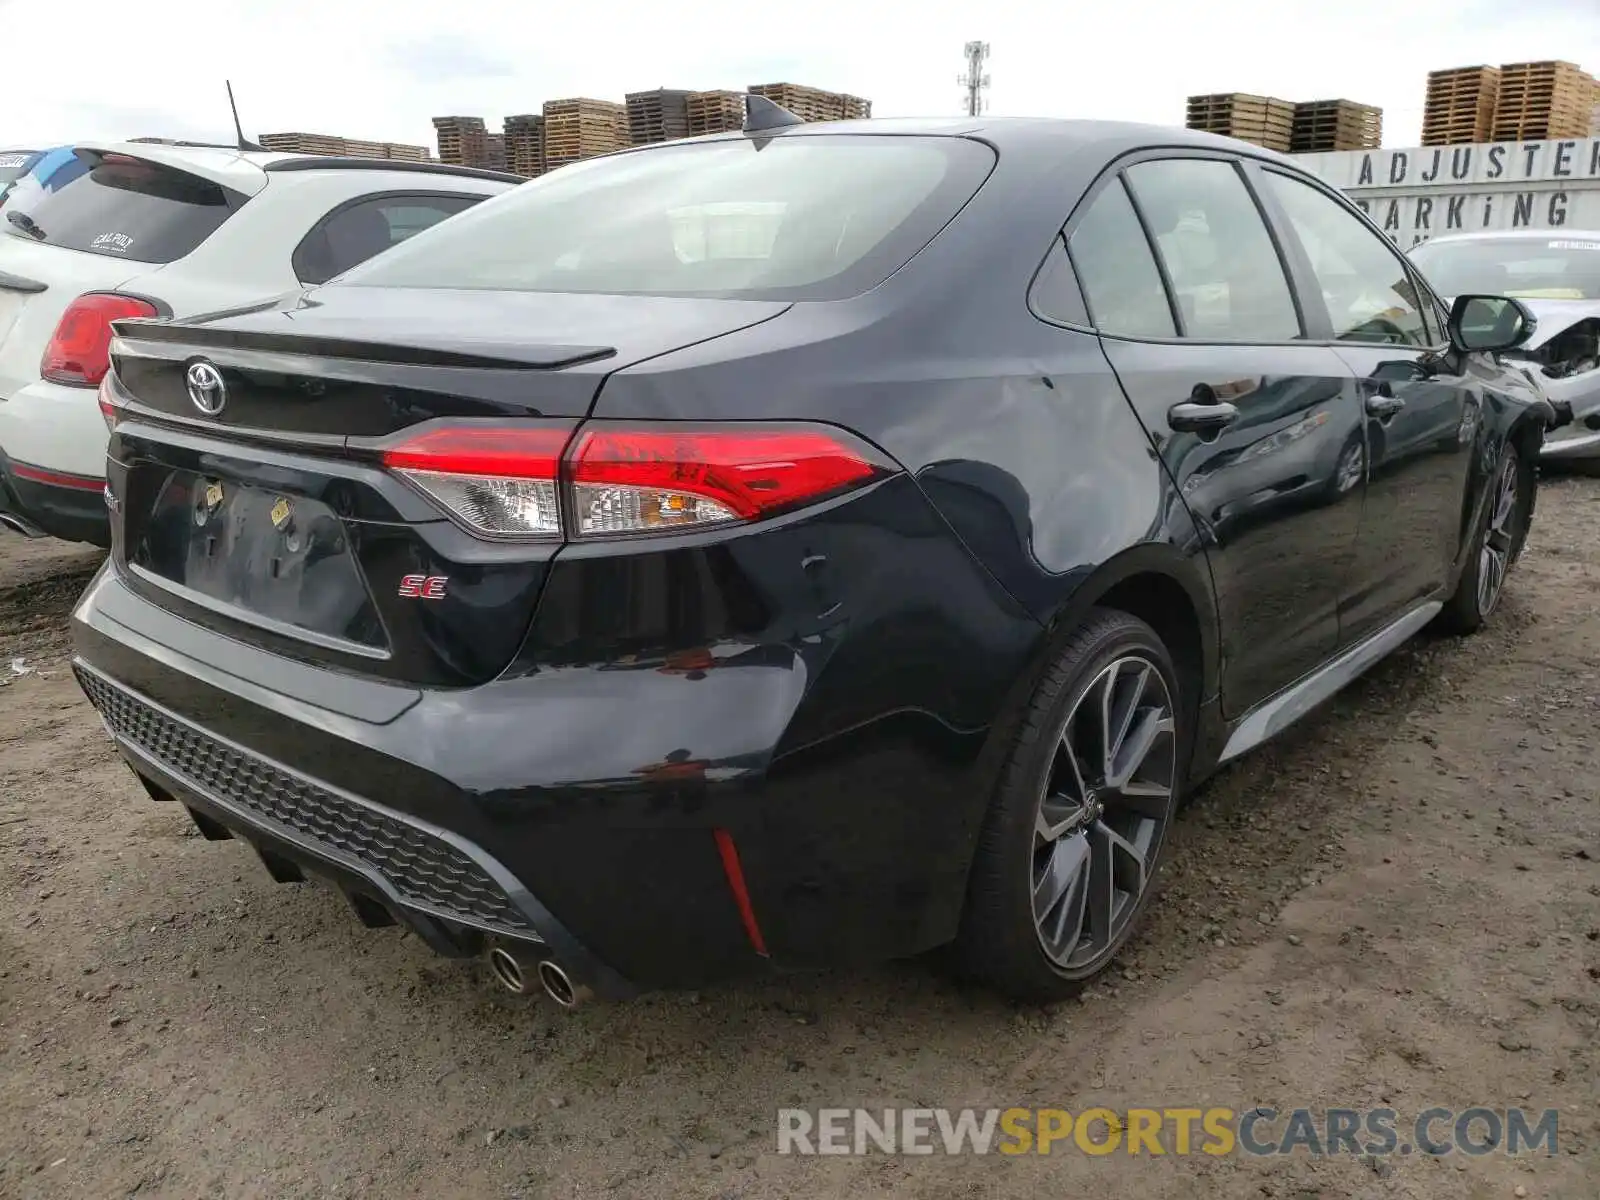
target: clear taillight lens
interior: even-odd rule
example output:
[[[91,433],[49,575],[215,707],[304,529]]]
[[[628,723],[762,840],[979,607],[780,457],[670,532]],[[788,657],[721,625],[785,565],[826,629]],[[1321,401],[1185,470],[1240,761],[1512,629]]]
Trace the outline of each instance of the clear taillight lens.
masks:
[[[119,414],[112,385],[112,375],[108,373],[101,380],[97,389],[97,403],[108,429],[114,430]]]
[[[530,423],[513,425],[455,425],[423,431],[381,452],[382,461],[475,532],[494,537],[553,538],[565,531],[578,538],[658,533],[754,521],[817,502],[881,478],[894,470],[877,452],[841,430],[809,425],[714,427],[679,424],[642,425],[591,421],[573,439],[571,423]]]
[[[552,481],[486,476],[457,475],[433,471],[405,470],[401,474],[476,532],[497,536],[539,537],[561,535],[561,524],[556,482]]]
[[[571,422],[557,425],[443,427],[426,430],[382,452],[381,460],[475,532],[496,537],[559,538],[562,528],[558,493],[559,458],[571,434]]]

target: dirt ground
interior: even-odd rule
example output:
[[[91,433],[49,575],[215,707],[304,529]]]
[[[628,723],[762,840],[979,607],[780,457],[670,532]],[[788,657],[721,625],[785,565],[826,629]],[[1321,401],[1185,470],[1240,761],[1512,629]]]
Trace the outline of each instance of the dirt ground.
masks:
[[[925,962],[564,1011],[497,992],[480,966],[440,961],[399,931],[366,931],[326,888],[275,885],[243,844],[201,841],[178,810],[150,803],[118,761],[66,668],[65,615],[98,559],[79,548],[0,537],[0,1196],[795,1197],[1139,1196],[1141,1200],[1370,1197],[1595,1199],[1600,1187],[1600,828],[1595,731],[1600,689],[1600,480],[1547,480],[1531,544],[1491,629],[1467,642],[1420,638],[1327,708],[1210,784],[1181,818],[1160,899],[1113,981],[1052,1012],[1021,1010],[956,986]],[[802,1158],[775,1153],[777,1107],[1057,1105],[1076,1111],[1093,1105],[1394,1108],[1407,1120],[1431,1106],[1560,1109],[1560,1154],[1529,1157],[1249,1158],[1091,1156]]]

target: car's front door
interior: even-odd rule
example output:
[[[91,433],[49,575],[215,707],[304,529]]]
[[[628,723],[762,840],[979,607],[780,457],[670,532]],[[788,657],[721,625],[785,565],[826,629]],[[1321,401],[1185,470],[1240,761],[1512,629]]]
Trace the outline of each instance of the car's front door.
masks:
[[[1446,345],[1435,301],[1396,249],[1334,194],[1306,179],[1270,168],[1260,170],[1263,195],[1274,204],[1306,254],[1331,325],[1336,352],[1354,371],[1367,417],[1368,480],[1355,565],[1340,600],[1342,642],[1363,639],[1446,586],[1469,523],[1468,481],[1483,393]]]
[[[1363,483],[1363,420],[1349,368],[1331,348],[1307,343],[1290,276],[1237,161],[1221,156],[1146,158],[1101,183],[1070,231],[1069,249],[1106,354],[1206,539],[1221,623],[1223,705],[1235,717],[1315,668],[1337,651],[1337,598],[1354,553]]]

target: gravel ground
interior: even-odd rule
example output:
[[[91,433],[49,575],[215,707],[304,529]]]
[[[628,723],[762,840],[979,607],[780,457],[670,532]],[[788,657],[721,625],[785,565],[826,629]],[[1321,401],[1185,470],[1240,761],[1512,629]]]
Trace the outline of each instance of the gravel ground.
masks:
[[[954,985],[924,962],[563,1012],[496,992],[479,965],[444,962],[398,931],[365,931],[325,888],[274,885],[241,843],[205,844],[175,809],[150,803],[118,762],[66,669],[65,615],[98,559],[79,548],[0,537],[0,1197],[109,1196],[857,1197],[1136,1195],[1142,1199],[1593,1197],[1600,1194],[1600,818],[1593,747],[1600,686],[1600,480],[1547,480],[1531,545],[1490,630],[1466,642],[1421,638],[1287,736],[1218,777],[1184,812],[1157,905],[1114,979],[1055,1011],[1020,1010]],[[908,1105],[1392,1107],[1408,1117],[1432,1106],[1561,1109],[1557,1157],[1251,1158],[1089,1156],[800,1158],[775,1154],[775,1108]]]

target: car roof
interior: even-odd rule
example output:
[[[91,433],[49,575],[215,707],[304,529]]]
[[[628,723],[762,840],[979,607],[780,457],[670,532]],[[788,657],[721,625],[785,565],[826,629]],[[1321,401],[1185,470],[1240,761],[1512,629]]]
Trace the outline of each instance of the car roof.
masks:
[[[265,188],[270,172],[289,170],[377,170],[416,175],[450,175],[514,183],[523,182],[518,176],[441,163],[309,155],[286,152],[243,150],[237,147],[136,141],[80,141],[74,147],[99,153],[121,154],[181,170],[250,197]]]
[[[1097,145],[1116,146],[1115,152],[1147,146],[1206,149],[1246,154],[1306,170],[1293,157],[1239,140],[1180,127],[1134,122],[1084,119],[976,116],[970,117],[875,118],[833,122],[812,122],[765,131],[759,136],[808,136],[822,134],[972,137],[992,143],[1003,155],[1008,149],[1063,153],[1074,152]],[[727,140],[751,135],[734,132],[695,140]],[[656,143],[646,149],[675,143]]]

